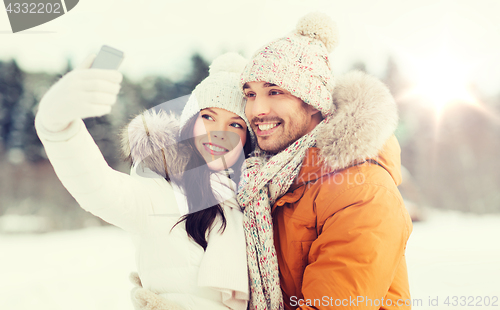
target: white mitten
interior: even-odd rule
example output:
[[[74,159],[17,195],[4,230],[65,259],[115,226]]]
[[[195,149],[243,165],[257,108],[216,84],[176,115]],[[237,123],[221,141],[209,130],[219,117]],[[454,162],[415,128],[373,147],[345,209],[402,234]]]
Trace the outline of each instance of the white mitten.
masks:
[[[133,272],[130,276],[130,279],[133,284],[136,285],[131,292],[131,297],[135,310],[185,310],[184,308],[175,303],[168,300],[149,290],[143,288],[141,281],[137,273]]]
[[[122,75],[118,70],[97,69],[95,68],[89,69],[96,56],[92,54],[86,58],[84,62],[72,71],[68,73],[52,86],[43,97],[40,103],[37,116],[42,126],[47,130],[53,132],[63,131],[72,121],[82,118],[102,116],[110,112],[112,106],[116,101],[122,79]]]

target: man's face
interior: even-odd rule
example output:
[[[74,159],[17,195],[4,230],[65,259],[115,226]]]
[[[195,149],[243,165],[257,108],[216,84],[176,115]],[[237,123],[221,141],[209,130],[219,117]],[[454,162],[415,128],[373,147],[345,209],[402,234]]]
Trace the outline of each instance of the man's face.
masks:
[[[320,112],[311,106],[305,103],[300,99],[292,95],[288,91],[273,84],[260,81],[258,82],[249,82],[244,85],[244,90],[247,100],[245,113],[257,138],[258,144],[261,149],[275,154],[283,150],[304,135],[311,131],[318,124],[311,119],[313,115]]]

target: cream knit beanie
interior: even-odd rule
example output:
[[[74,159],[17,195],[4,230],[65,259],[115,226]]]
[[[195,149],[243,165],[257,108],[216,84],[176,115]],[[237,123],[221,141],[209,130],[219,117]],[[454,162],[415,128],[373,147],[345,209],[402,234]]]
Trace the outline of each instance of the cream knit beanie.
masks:
[[[184,127],[189,119],[205,108],[221,108],[234,113],[242,118],[246,123],[251,136],[252,143],[255,141],[253,132],[245,115],[245,107],[244,94],[239,83],[241,73],[248,61],[237,53],[226,53],[216,58],[209,67],[209,76],[196,86],[188,100],[182,112],[180,119],[180,130]]]
[[[298,22],[296,30],[287,36],[273,41],[256,52],[243,71],[241,78],[241,85],[255,81],[263,81],[274,84],[287,90],[292,94],[320,111],[324,117],[331,115],[335,109],[332,103],[332,93],[335,85],[329,62],[328,55],[338,45],[338,31],[335,24],[327,15],[318,12],[306,15]]]

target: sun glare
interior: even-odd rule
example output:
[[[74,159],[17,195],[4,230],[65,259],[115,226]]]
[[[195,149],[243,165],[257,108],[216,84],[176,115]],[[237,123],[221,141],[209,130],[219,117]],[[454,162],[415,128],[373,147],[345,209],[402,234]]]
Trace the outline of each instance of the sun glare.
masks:
[[[418,96],[422,103],[433,105],[438,115],[448,106],[459,103],[466,104],[477,105],[477,102],[470,90],[470,82],[469,78],[470,64],[465,63],[456,59],[451,55],[442,53],[436,57],[423,60],[414,60],[412,64],[414,68],[414,86],[410,92],[412,96]]]

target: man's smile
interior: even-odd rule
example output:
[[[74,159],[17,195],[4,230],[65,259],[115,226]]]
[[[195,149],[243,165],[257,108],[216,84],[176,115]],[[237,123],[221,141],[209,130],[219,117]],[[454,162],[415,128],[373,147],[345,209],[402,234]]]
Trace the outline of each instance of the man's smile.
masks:
[[[265,136],[270,135],[275,132],[278,127],[283,123],[280,122],[276,122],[272,123],[267,123],[255,124],[256,126],[256,135],[259,136]]]

